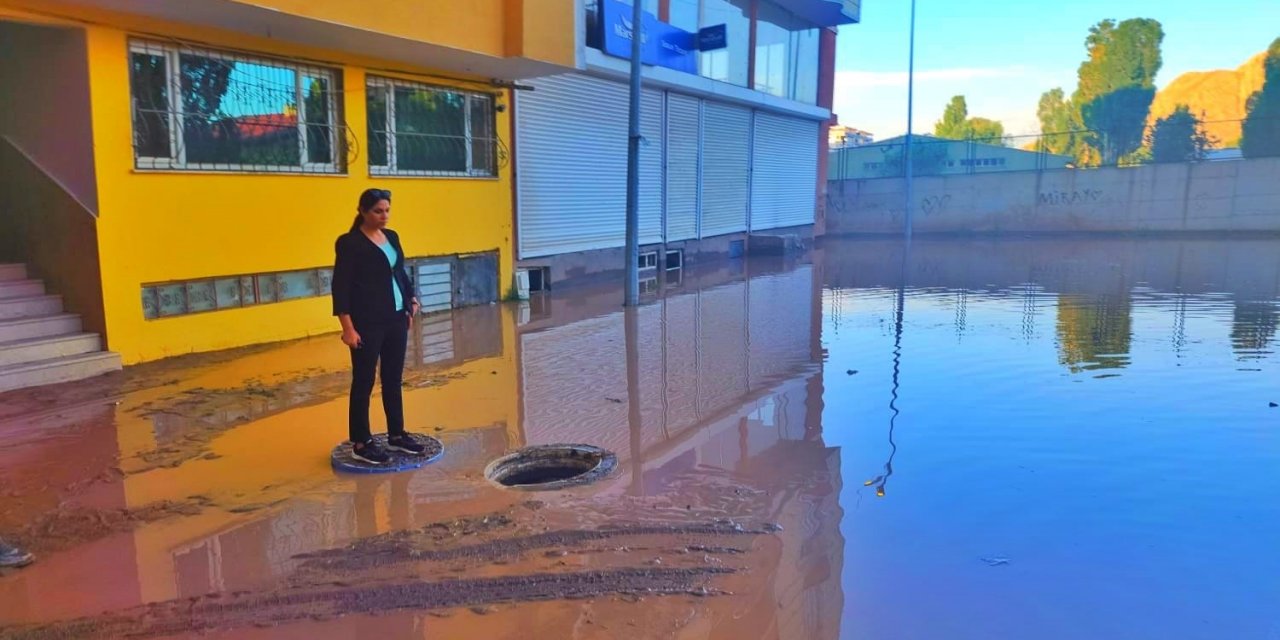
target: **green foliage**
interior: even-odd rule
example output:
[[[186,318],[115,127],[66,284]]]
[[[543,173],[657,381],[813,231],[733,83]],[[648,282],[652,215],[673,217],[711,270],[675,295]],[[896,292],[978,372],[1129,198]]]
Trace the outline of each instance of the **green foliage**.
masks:
[[[971,138],[976,141],[991,144],[1004,144],[1005,134],[1003,125],[998,121],[991,120],[986,118],[975,117],[969,119],[967,123],[967,134],[966,138]]]
[[[965,126],[968,118],[966,97],[959,95],[953,97],[944,111],[942,119],[935,124],[934,134],[939,137],[954,139],[962,139],[966,137],[966,130]]]
[[[1137,150],[1142,142],[1145,122],[1155,95],[1154,79],[1162,64],[1160,46],[1164,35],[1160,22],[1150,19],[1131,19],[1117,23],[1109,18],[1092,27],[1086,41],[1088,57],[1078,68],[1078,86],[1070,101],[1079,111],[1083,125],[1092,132],[1084,140],[1096,153],[1102,164],[1115,165],[1120,158]]]
[[[1179,105],[1169,116],[1157,120],[1146,138],[1152,161],[1159,163],[1193,162],[1203,160],[1212,145],[1212,140],[1204,131],[1201,122],[1186,105]]]
[[[1242,134],[1240,147],[1245,157],[1259,157],[1280,156],[1280,37],[1270,45],[1264,64],[1264,83],[1262,89],[1251,96],[1247,103],[1247,115],[1242,127]]]
[[[957,140],[972,139],[991,144],[1003,144],[1005,135],[1002,123],[985,118],[968,116],[966,97],[959,95],[953,97],[944,111],[942,119],[936,123],[934,133],[937,137]]]

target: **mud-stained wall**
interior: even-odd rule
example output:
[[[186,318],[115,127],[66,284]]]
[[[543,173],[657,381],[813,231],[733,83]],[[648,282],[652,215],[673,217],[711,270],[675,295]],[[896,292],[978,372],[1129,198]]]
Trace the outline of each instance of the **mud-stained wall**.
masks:
[[[1226,162],[1151,165],[1140,167],[924,177],[915,179],[912,202],[913,228],[916,233],[1177,232],[1280,232],[1280,157]],[[826,203],[828,235],[901,233],[906,209],[904,179],[887,179],[831,181]]]

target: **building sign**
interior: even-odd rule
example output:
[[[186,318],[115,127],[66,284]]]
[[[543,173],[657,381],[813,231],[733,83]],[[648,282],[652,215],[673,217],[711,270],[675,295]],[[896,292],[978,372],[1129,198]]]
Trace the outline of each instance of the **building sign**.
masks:
[[[701,51],[708,51],[722,49],[727,47],[727,29],[725,24],[721,24],[702,28],[697,32],[697,48]]]
[[[645,64],[665,67],[688,73],[697,74],[697,61],[696,56],[698,41],[697,35],[659,21],[655,16],[645,11],[643,18],[641,62]],[[633,29],[632,23],[633,7],[618,0],[601,0],[601,19],[603,51],[607,54],[630,60]]]

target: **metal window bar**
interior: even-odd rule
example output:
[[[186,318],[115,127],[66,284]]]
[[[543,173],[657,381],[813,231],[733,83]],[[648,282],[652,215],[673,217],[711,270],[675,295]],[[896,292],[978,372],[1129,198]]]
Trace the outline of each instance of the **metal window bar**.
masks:
[[[135,166],[140,169],[309,173],[342,173],[346,138],[339,105],[339,73],[335,70],[278,59],[243,55],[179,45],[136,40],[130,42],[131,74]],[[139,69],[140,56],[150,56],[163,64],[163,69]],[[324,140],[323,161],[312,161],[312,143]],[[156,139],[165,139],[168,152],[161,155],[146,147]],[[160,94],[153,104],[142,104],[139,93]],[[286,153],[289,134],[297,136],[296,148]],[[162,123],[167,132],[152,131]],[[280,77],[286,74],[293,76],[287,82]],[[285,146],[275,139],[284,137]],[[328,112],[319,116],[312,110]]]
[[[376,131],[371,124],[368,134],[371,140],[379,136],[386,138],[386,164],[369,164],[372,175],[440,177],[495,177],[508,160],[508,150],[496,133],[496,120],[493,95],[402,80],[369,76],[366,85],[367,92],[381,92],[385,104],[386,119],[385,128]],[[462,130],[460,134],[439,133],[440,123],[427,120],[420,124],[425,131],[406,131],[401,128],[397,90],[408,93],[410,99],[424,96],[432,102],[432,111],[436,102],[454,96],[461,102],[455,106]],[[458,168],[441,168],[454,163]],[[403,118],[412,117],[403,113]]]

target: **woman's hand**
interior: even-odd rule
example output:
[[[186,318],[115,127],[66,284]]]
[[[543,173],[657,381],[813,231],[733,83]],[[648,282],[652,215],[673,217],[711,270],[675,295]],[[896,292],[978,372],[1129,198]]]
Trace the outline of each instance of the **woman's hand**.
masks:
[[[350,348],[357,349],[362,346],[362,339],[358,332],[353,328],[343,329],[341,337],[342,342]]]
[[[408,319],[408,329],[412,331],[414,324],[414,319],[422,307],[416,298],[412,299]]]

